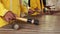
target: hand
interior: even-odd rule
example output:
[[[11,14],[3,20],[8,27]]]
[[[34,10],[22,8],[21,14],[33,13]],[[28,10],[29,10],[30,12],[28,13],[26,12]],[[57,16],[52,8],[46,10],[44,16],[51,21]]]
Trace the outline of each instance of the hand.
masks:
[[[29,9],[28,14],[33,14],[35,12],[33,10]]]
[[[11,20],[16,19],[16,16],[10,11],[9,11],[2,17],[8,22]]]

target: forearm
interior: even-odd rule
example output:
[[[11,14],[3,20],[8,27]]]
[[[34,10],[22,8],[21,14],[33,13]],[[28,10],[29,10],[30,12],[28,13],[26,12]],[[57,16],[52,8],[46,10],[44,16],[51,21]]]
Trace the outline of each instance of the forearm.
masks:
[[[0,3],[0,16],[4,16],[6,12],[8,12],[7,8],[6,10],[5,8],[1,2]]]

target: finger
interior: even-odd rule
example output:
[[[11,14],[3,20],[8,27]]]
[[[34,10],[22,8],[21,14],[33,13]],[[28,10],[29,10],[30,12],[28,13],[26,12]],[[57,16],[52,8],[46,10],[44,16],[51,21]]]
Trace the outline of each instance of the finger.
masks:
[[[15,20],[15,18],[10,15],[9,16],[9,20]]]
[[[15,14],[11,12],[11,14],[14,18],[15,16]]]
[[[9,21],[8,17],[5,17],[5,19],[8,23]]]
[[[11,13],[10,16],[13,20],[14,19],[16,18],[14,14]]]
[[[11,15],[6,15],[5,18],[5,20],[9,22],[11,19],[12,21],[12,19]]]

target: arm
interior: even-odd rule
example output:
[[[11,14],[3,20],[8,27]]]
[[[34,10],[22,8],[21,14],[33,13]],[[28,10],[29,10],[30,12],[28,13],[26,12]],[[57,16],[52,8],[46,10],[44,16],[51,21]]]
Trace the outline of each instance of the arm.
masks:
[[[14,14],[10,11],[6,9],[2,3],[0,1],[0,16],[2,17],[8,22],[11,20],[15,19],[15,14]]]
[[[0,16],[4,16],[5,14],[8,10],[6,9],[5,8],[1,2],[0,3]]]

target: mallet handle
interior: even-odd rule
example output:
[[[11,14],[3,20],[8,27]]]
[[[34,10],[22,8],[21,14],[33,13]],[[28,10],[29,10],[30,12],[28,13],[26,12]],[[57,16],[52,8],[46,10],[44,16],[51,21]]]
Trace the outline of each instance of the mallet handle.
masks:
[[[29,20],[25,18],[22,18],[16,17],[17,20],[20,20],[26,22]],[[31,23],[34,23],[34,20],[32,20]]]
[[[15,19],[20,20],[26,22],[28,20],[25,18],[20,18],[18,17]]]

